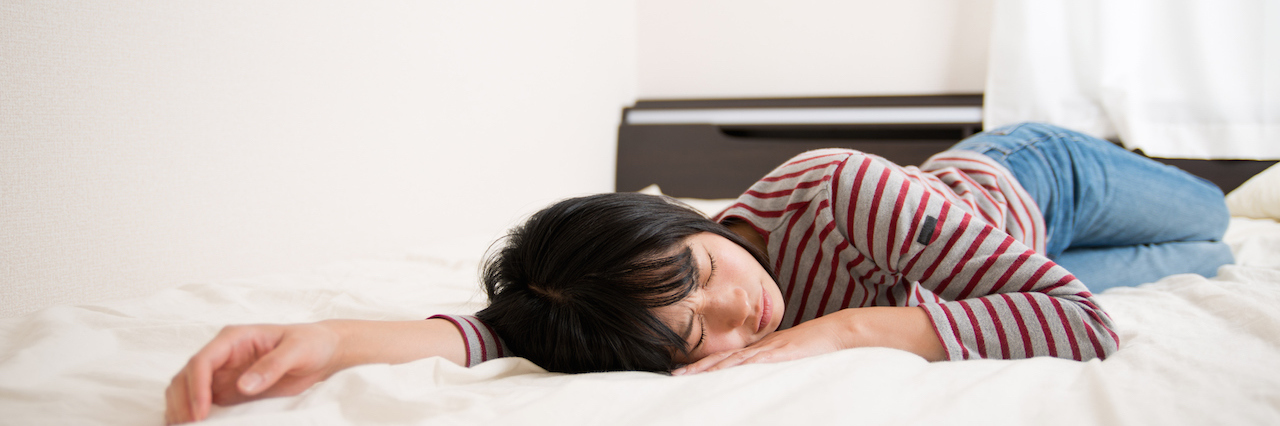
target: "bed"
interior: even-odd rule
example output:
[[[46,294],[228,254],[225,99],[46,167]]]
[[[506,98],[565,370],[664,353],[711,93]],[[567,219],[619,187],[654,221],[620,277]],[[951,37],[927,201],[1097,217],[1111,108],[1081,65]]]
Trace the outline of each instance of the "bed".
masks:
[[[816,424],[1280,424],[1280,272],[1280,166],[1274,166],[1233,191],[1230,200],[1234,216],[1227,235],[1238,262],[1221,268],[1216,278],[1180,274],[1136,287],[1111,289],[1098,297],[1114,319],[1122,348],[1106,361],[1075,362],[1048,358],[930,363],[905,352],[876,348],[849,350],[792,362],[738,367],[713,373],[680,377],[632,372],[567,375],[549,373],[518,357],[496,360],[468,369],[434,358],[398,365],[367,365],[342,371],[298,396],[270,399],[229,407],[215,407],[208,424]],[[421,247],[399,255],[337,263],[306,271],[244,279],[191,283],[132,300],[49,308],[21,317],[0,320],[0,424],[162,424],[164,388],[188,358],[226,324],[307,322],[331,318],[400,320],[423,318],[434,313],[471,313],[484,305],[474,277],[488,241],[475,239]],[[724,200],[688,198],[693,206],[715,211]]]

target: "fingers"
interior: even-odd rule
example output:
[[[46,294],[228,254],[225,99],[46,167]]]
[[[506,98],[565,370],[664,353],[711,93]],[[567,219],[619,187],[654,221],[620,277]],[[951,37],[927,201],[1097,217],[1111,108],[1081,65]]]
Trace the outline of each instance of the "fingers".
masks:
[[[729,352],[722,352],[710,355],[695,362],[673,371],[673,375],[679,375],[694,374],[702,372],[724,359],[734,352],[731,351]]]
[[[743,364],[756,355],[756,352],[751,350],[742,350],[730,354],[717,362],[704,366],[699,372],[709,372]]]
[[[190,417],[192,421],[202,420],[207,416],[211,402],[211,377],[213,369],[206,360],[193,358],[188,369],[187,388],[187,393]]]
[[[211,408],[213,398],[212,391],[213,373],[226,365],[231,358],[240,334],[237,328],[226,327],[216,337],[191,359],[185,369],[190,420],[195,421],[202,420],[207,417]]]
[[[195,421],[204,417],[199,414],[200,396],[198,391],[199,387],[192,378],[199,375],[194,358],[178,373],[174,377],[166,390],[166,401],[165,420],[166,424],[175,424]]]
[[[309,353],[297,340],[286,338],[276,347],[252,364],[237,380],[236,384],[239,391],[246,396],[257,395],[273,387],[287,374],[296,369],[306,367],[307,362],[305,358]]]
[[[165,422],[169,425],[191,421],[191,408],[185,374],[181,371],[173,380],[170,385],[166,390],[166,399]]]
[[[256,362],[238,378],[236,385],[239,391],[246,396],[256,395],[269,388],[273,385],[290,369],[290,365],[283,352],[278,350],[268,353]]]
[[[191,358],[185,366],[174,377],[166,391],[166,422],[171,424],[202,420],[208,416],[213,400],[213,375],[218,371],[227,367],[239,345],[243,344],[250,338],[242,327],[226,327],[213,339]]]
[[[672,372],[673,375],[682,375],[702,373],[744,364],[760,362],[767,362],[771,357],[770,352],[752,348],[744,348],[736,350],[723,352],[710,355],[696,362],[678,369]]]
[[[174,377],[166,392],[166,424],[184,423],[203,419],[208,414],[210,399],[207,384],[201,386],[199,378],[203,376],[207,379],[208,375],[204,360],[194,358]]]
[[[709,372],[740,365],[758,363],[769,363],[786,361],[813,355],[799,349],[794,345],[784,342],[764,340],[748,347],[713,354],[693,363],[672,371],[672,375],[683,375]]]
[[[175,376],[166,392],[166,422],[173,423],[204,420],[209,415],[213,404],[228,405],[266,397],[297,394],[331,374],[333,353],[337,338],[327,340],[315,336],[325,336],[317,326],[293,325],[289,326],[254,325],[227,327],[191,358],[185,367]],[[316,340],[326,340],[321,345]]]

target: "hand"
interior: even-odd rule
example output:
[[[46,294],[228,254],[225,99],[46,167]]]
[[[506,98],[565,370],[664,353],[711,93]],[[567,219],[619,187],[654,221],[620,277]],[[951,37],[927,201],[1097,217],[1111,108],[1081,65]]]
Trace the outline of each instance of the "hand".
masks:
[[[760,340],[744,348],[716,353],[683,367],[672,371],[673,375],[693,374],[718,370],[742,364],[780,362],[808,357],[833,352],[850,346],[845,341],[844,337],[848,335],[848,317],[852,310],[844,310],[802,323],[795,327],[772,333]]]
[[[210,404],[229,405],[262,398],[296,395],[344,368],[371,363],[397,364],[430,357],[439,356],[460,365],[467,364],[465,340],[456,327],[446,318],[408,321],[330,320],[312,324],[231,326],[223,329],[214,339],[198,352],[174,378],[166,392],[166,421],[170,424],[202,420],[209,415]]]
[[[692,374],[717,370],[743,364],[780,362],[813,356],[855,347],[883,347],[900,349],[916,354],[930,361],[947,360],[947,353],[925,311],[917,307],[868,307],[846,309],[804,322],[792,328],[776,332],[744,348],[713,354],[686,366],[672,371],[674,375]]]
[[[336,362],[340,338],[338,333],[321,323],[314,324],[230,326],[225,328],[209,343],[190,359],[184,368],[176,374],[166,392],[166,423],[171,424],[203,420],[208,414],[212,404],[229,405],[268,397],[296,395],[340,369]]]

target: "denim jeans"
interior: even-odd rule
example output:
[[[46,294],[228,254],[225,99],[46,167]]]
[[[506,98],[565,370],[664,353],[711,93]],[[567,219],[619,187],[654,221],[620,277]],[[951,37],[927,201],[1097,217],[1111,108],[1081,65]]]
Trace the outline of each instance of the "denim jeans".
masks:
[[[1127,151],[1110,142],[1046,124],[1026,123],[1003,127],[974,135],[952,148],[976,151],[994,159],[1009,169],[1042,210],[1047,226],[1046,255],[1070,271],[1095,293],[1117,286],[1131,286],[1155,281],[1172,274],[1191,273],[1212,277],[1220,265],[1234,263],[1229,246],[1220,241],[1230,220],[1222,191],[1214,184],[1178,169]]]

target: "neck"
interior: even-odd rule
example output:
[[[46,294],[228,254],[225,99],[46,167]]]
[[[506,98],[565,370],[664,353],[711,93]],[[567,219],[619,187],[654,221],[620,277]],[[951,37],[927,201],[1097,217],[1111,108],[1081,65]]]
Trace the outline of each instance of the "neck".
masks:
[[[737,221],[727,224],[730,231],[744,238],[749,243],[767,257],[768,255],[767,248],[764,237],[751,226],[744,222]]]

